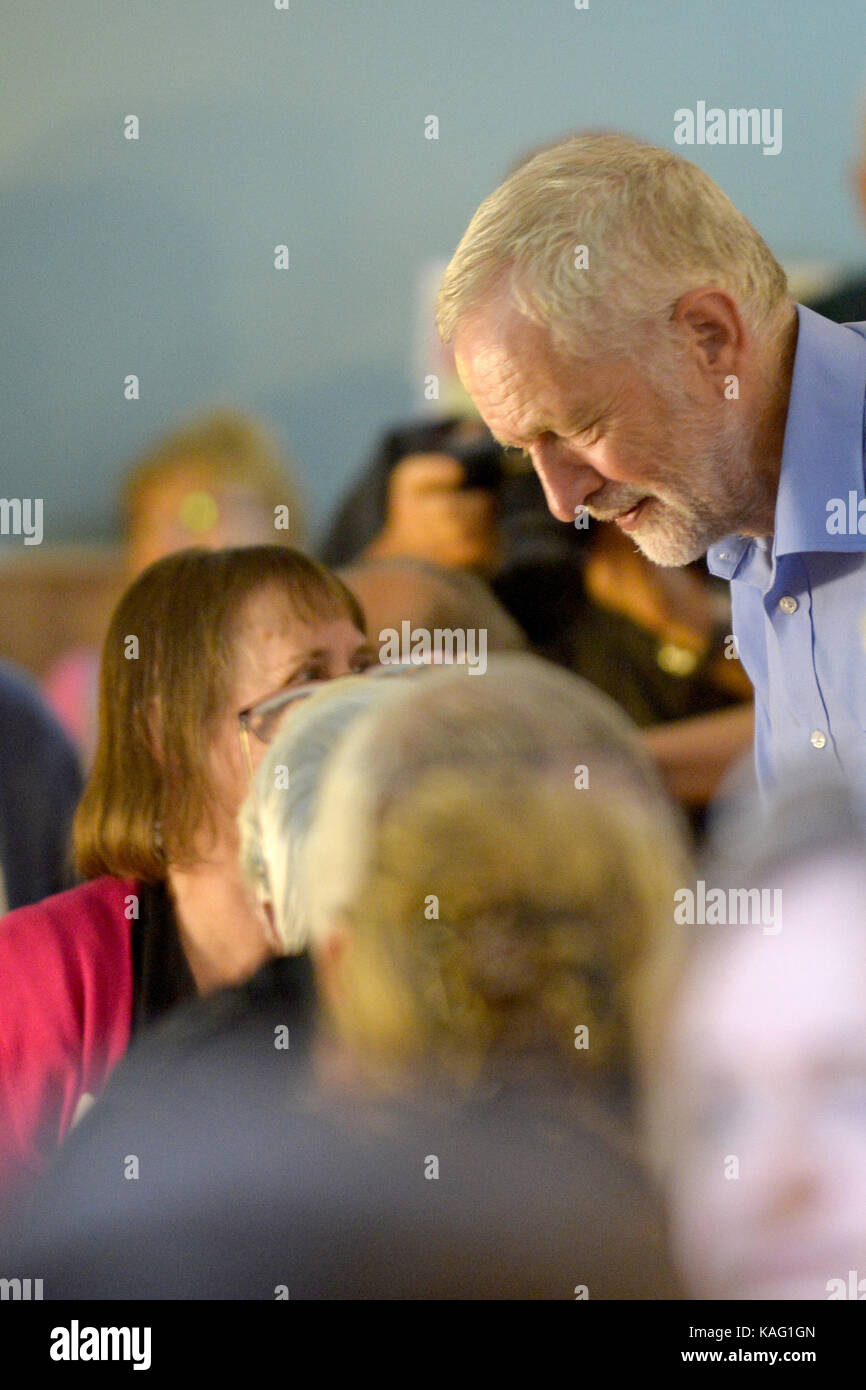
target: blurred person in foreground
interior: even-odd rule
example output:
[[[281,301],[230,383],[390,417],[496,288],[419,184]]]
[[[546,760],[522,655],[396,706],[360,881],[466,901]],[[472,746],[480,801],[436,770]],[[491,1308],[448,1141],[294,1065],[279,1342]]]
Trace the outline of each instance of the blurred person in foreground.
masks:
[[[246,897],[238,865],[236,816],[253,767],[265,752],[260,725],[274,720],[273,696],[307,683],[366,669],[377,661],[365,638],[363,613],[346,587],[320,564],[289,548],[270,546],[218,551],[188,550],[168,556],[145,569],[120,600],[106,638],[101,672],[100,729],[96,758],[73,823],[76,866],[85,883],[8,914],[0,923],[0,1206],[27,1190],[137,1035],[181,1002],[248,977],[279,948]]]
[[[866,826],[862,798],[840,783],[814,786],[804,807],[801,785],[781,785],[764,810],[735,803],[716,833],[715,856],[700,879],[679,890],[675,910],[683,923],[684,955],[643,1020],[649,1146],[667,1198],[675,1258],[690,1296],[711,1299],[862,1299],[866,1294]]]
[[[482,682],[455,666],[404,686],[347,732],[325,772],[304,866],[311,939],[327,976],[332,1024],[360,1068],[420,1077],[429,1065],[434,1079],[492,1071],[525,1045],[521,1016],[537,1028],[542,1049],[562,1057],[555,1019],[584,1010],[596,1020],[597,1039],[582,1055],[571,1028],[567,1041],[568,1062],[628,1105],[630,997],[652,944],[662,947],[668,922],[663,885],[686,861],[680,823],[632,726],[614,705],[585,682],[533,656],[504,654],[494,657]],[[424,854],[429,891],[419,902],[403,814],[409,788],[428,817]],[[502,847],[510,832],[527,837],[524,852]],[[484,998],[485,969],[491,974],[490,998]],[[381,874],[381,887],[373,892],[366,881]],[[496,970],[502,969],[502,997],[497,997]],[[567,829],[553,832],[557,811]]]
[[[191,546],[214,549],[279,543],[304,548],[306,526],[298,479],[299,467],[264,424],[245,412],[220,407],[192,417],[153,442],[128,471],[120,490],[122,546],[120,583],[126,586],[154,561]],[[95,647],[79,647],[62,655],[45,677],[44,692],[56,715],[76,744],[86,765],[90,765],[96,745],[99,653]]]
[[[632,1001],[652,941],[667,929],[670,892],[685,870],[682,830],[626,720],[586,684],[533,658],[503,656],[477,682],[458,666],[377,683],[366,710],[340,714],[354,683],[342,681],[295,707],[262,765],[241,816],[242,857],[251,894],[264,904],[279,936],[308,931],[320,1005],[312,1035],[295,1027],[290,996],[257,977],[270,999],[242,1018],[225,993],[195,1010],[211,1020],[180,1054],[175,1043],[181,1015],[142,1043],[73,1136],[40,1192],[22,1254],[45,1270],[45,1297],[402,1298],[652,1298],[676,1296],[652,1195],[630,1148],[628,1099]],[[137,1156],[142,1181],[125,1182],[121,1154]]]

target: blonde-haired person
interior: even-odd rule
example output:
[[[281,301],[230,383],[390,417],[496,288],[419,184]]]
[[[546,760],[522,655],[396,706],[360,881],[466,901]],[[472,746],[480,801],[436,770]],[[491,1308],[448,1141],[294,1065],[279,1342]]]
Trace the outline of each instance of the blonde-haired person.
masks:
[[[610,702],[576,678],[535,658],[501,656],[478,681],[464,667],[428,667],[384,681],[339,681],[301,701],[276,735],[241,814],[242,859],[252,895],[266,902],[284,950],[310,940],[321,1017],[299,1027],[291,978],[260,971],[254,992],[233,990],[199,1005],[212,1019],[179,1049],[180,1014],[152,1034],[112,1079],[106,1096],[73,1136],[41,1191],[33,1223],[17,1258],[45,1269],[60,1296],[272,1298],[664,1298],[676,1296],[657,1209],[618,1109],[607,1104],[628,1071],[633,1001],[649,944],[669,928],[671,894],[686,872],[681,827],[630,727]],[[120,1186],[113,1174],[121,1144],[146,1153],[151,1182]]]
[[[612,703],[581,680],[532,656],[495,655],[483,679],[475,681],[463,667],[439,668],[412,682],[391,682],[387,701],[352,723],[326,768],[303,862],[305,909],[335,1047],[353,1069],[396,1082],[432,1069],[430,1080],[476,1078],[508,1055],[520,1066],[521,1051],[558,1058],[562,1067],[617,1084],[628,1074],[631,996],[639,984],[648,951],[669,933],[672,884],[681,882],[687,860],[683,828],[631,726]],[[589,1042],[574,1030],[586,1025]]]
[[[861,609],[866,542],[843,501],[863,489],[866,326],[833,324],[790,298],[783,270],[755,228],[700,168],[672,152],[618,134],[570,137],[519,167],[480,205],[445,272],[437,305],[442,338],[453,341],[460,376],[495,438],[529,453],[554,516],[572,523],[583,509],[599,521],[614,521],[651,561],[683,567],[707,553],[711,573],[732,583],[734,646],[756,691],[755,748],[758,778],[763,790],[800,757],[836,758],[853,779],[866,784],[862,698],[851,664]],[[723,735],[748,733],[749,711],[734,711],[707,722],[694,742],[715,758]],[[659,735],[656,750],[661,759],[676,759]]]
[[[274,728],[300,689],[375,664],[359,604],[338,578],[302,553],[284,547],[266,546],[214,551],[191,549],[165,557],[145,570],[121,598],[106,636],[101,673],[99,738],[96,758],[73,824],[76,866],[87,883],[6,916],[0,924],[0,1200],[28,1187],[139,1032],[185,1000],[249,977],[280,947],[247,897],[238,866],[237,811]]]
[[[161,556],[193,544],[211,548],[272,543],[304,547],[307,538],[306,507],[302,495],[298,464],[280,444],[273,432],[260,420],[246,412],[223,407],[196,415],[161,437],[141,455],[124,479],[121,497],[122,518],[127,542],[127,564],[131,578]]]
[[[299,464],[282,446],[274,433],[259,419],[244,411],[223,406],[200,412],[162,434],[139,455],[124,478],[119,501],[122,538],[118,583],[125,586],[157,559],[193,545],[210,549],[270,544],[304,547],[307,539],[306,506],[302,494]],[[51,707],[77,745],[86,766],[92,760],[97,733],[98,650],[82,646],[63,654],[48,672],[43,685]]]
[[[632,1018],[651,939],[665,931],[671,870],[660,845],[644,834],[647,822],[617,797],[581,798],[573,789],[453,768],[426,771],[378,821],[375,854],[353,904],[313,939],[313,953],[323,992],[337,1071],[376,1091],[454,1088],[470,1094],[491,1084],[575,1087],[620,1103],[627,1099],[632,1047]]]

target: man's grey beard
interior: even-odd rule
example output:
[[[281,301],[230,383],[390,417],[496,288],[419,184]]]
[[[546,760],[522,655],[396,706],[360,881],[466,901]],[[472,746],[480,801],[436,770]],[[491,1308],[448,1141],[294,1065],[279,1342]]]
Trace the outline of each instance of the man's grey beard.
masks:
[[[741,427],[716,439],[704,455],[698,471],[701,485],[698,492],[689,498],[687,511],[679,499],[651,498],[647,505],[647,514],[636,530],[628,533],[645,556],[653,562],[664,567],[681,567],[698,559],[726,535],[755,529],[757,518],[763,515],[767,507],[766,485],[755,475],[752,460],[753,432]]]
[[[656,500],[651,512],[645,523],[629,534],[643,554],[652,562],[663,567],[683,567],[702,557],[718,537],[708,538],[707,529],[691,517],[676,513]]]

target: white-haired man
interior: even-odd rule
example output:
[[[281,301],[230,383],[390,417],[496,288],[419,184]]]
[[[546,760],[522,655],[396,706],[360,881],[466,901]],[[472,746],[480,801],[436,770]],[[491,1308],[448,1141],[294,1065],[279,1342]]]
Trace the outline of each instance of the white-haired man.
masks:
[[[734,636],[756,693],[756,761],[759,780],[766,787],[784,766],[803,757],[837,759],[849,774],[866,783],[866,671],[862,626],[866,608],[866,511],[863,450],[866,385],[866,325],[840,328],[790,300],[783,270],[754,228],[701,169],[671,153],[616,134],[573,136],[522,165],[479,207],[445,274],[436,309],[441,336],[454,344],[460,376],[496,438],[530,455],[554,516],[573,521],[585,510],[596,519],[617,521],[649,558],[661,565],[683,566],[707,552],[710,570],[731,581]]]

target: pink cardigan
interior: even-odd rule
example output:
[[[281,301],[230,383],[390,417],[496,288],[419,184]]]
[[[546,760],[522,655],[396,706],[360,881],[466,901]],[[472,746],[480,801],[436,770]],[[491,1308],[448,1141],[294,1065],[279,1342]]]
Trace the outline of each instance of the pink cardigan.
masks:
[[[112,1070],[128,1049],[132,1009],[131,915],[134,910],[127,900],[138,891],[136,881],[104,877],[8,913],[0,922],[0,1208],[8,1205],[32,1185],[70,1129],[83,1096],[98,1097]]]

